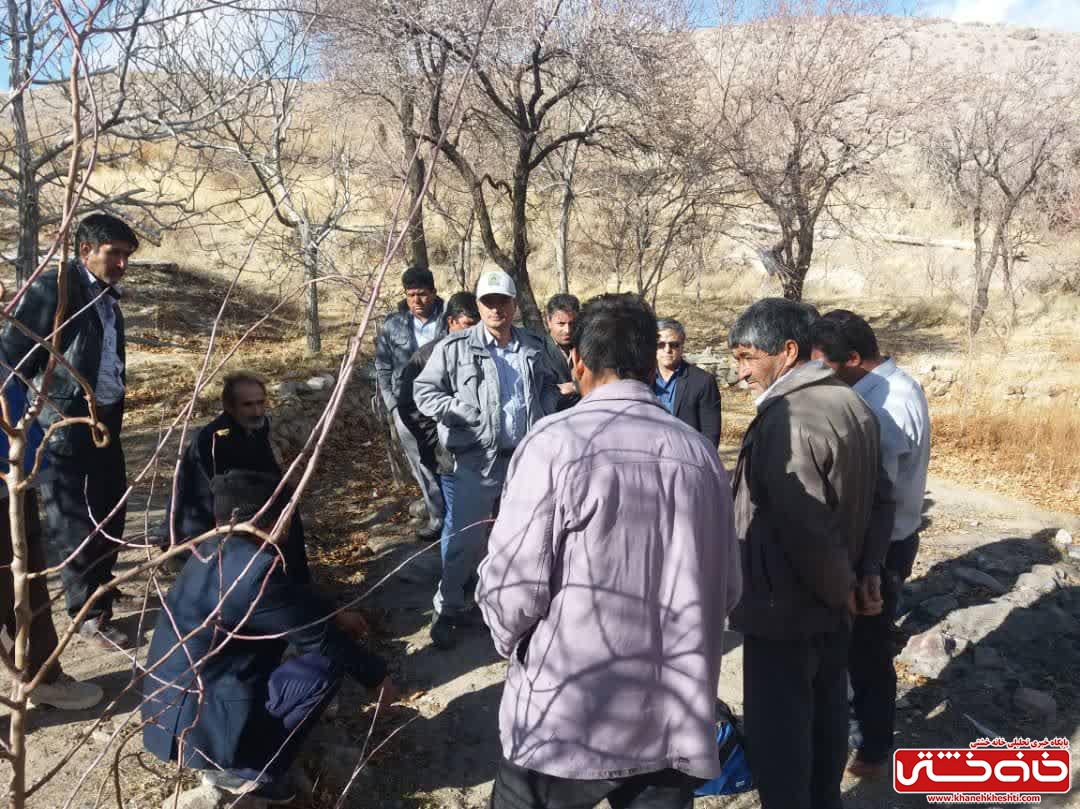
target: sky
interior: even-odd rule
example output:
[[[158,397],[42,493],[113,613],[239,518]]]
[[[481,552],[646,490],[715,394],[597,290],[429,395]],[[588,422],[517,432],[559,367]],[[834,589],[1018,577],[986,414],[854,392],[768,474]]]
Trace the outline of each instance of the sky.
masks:
[[[1080,31],[1080,0],[926,0],[923,8],[924,16],[947,18],[959,22],[1007,23],[1063,31]]]

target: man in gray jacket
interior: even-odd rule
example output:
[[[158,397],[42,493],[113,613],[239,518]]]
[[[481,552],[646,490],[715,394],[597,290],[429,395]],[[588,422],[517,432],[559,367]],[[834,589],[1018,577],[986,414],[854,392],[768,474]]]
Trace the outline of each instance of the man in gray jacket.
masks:
[[[486,558],[481,565],[477,599],[499,653],[510,660],[499,716],[503,753],[493,788],[491,809],[584,809],[606,800],[614,808],[689,809],[698,784],[719,774],[714,713],[726,616],[740,596],[740,574],[729,478],[708,440],[662,408],[649,386],[656,366],[656,316],[639,297],[615,294],[598,297],[586,304],[575,329],[572,357],[583,398],[577,406],[541,421],[515,453]]]
[[[436,294],[434,277],[427,268],[410,267],[401,276],[406,298],[399,305],[397,312],[387,317],[376,339],[375,363],[379,392],[387,411],[393,420],[397,434],[405,452],[411,472],[419,487],[429,515],[429,527],[417,533],[419,538],[427,540],[440,536],[444,514],[444,505],[437,477],[422,461],[419,439],[402,418],[399,407],[403,374],[411,358],[420,348],[445,336],[447,332],[442,301]]]
[[[812,324],[817,313],[805,305],[781,299],[763,299],[745,310],[727,336],[741,376],[756,395],[757,414],[745,435],[734,475],[735,522],[742,549],[744,597],[733,615],[733,626],[744,634],[744,707],[749,761],[764,809],[841,809],[840,787],[847,755],[847,658],[853,613],[881,609],[857,599],[857,574],[863,566],[863,545],[871,520],[879,467],[878,423],[867,405],[822,362],[810,361]]]
[[[477,620],[470,606],[469,590],[486,547],[487,523],[495,510],[513,451],[537,421],[555,410],[558,392],[540,337],[512,325],[516,307],[516,288],[509,274],[495,269],[482,274],[475,292],[482,323],[449,336],[438,345],[412,388],[419,412],[437,421],[440,441],[455,457],[454,535],[448,538],[439,588],[435,596],[431,638],[438,648],[448,649],[456,645],[459,628]]]

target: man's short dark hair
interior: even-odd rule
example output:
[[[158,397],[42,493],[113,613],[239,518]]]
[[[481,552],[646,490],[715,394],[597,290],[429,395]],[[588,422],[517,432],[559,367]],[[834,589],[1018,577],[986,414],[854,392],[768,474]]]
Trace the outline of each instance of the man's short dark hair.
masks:
[[[845,358],[849,352],[857,352],[862,359],[873,360],[880,358],[880,349],[873,329],[864,318],[848,310],[837,309],[824,314],[821,319],[835,324],[840,337],[846,345]]]
[[[780,298],[765,298],[751,305],[738,318],[728,334],[728,346],[733,349],[738,346],[751,346],[772,355],[778,354],[789,339],[799,346],[799,360],[809,359],[811,348],[811,327],[818,317],[817,311],[813,306]]]
[[[556,312],[563,312],[568,314],[579,315],[581,311],[581,305],[579,300],[576,296],[565,293],[560,293],[551,297],[548,301],[546,307],[546,317],[550,319]]]
[[[572,341],[586,367],[594,373],[613,371],[618,378],[648,382],[656,367],[656,319],[652,308],[639,296],[627,293],[620,294],[610,293],[593,298],[585,304],[573,328]]]
[[[254,384],[260,386],[265,396],[266,390],[266,383],[262,378],[251,372],[245,371],[239,371],[226,375],[224,378],[221,398],[223,407],[228,407],[236,403],[236,388],[243,384]]]
[[[402,275],[402,285],[405,290],[421,288],[434,291],[436,289],[434,277],[429,269],[421,267],[408,267]]]
[[[450,320],[455,320],[465,316],[475,320],[480,320],[476,296],[472,292],[464,291],[456,293],[450,297],[447,303],[445,314],[448,324]]]
[[[829,362],[838,363],[845,363],[848,359],[850,351],[837,323],[825,318],[820,318],[811,326],[811,344],[813,348],[821,351]]]
[[[234,469],[222,474],[216,475],[211,482],[215,522],[219,525],[226,525],[233,521],[242,522],[251,519],[271,497],[278,483],[274,478],[251,470]],[[273,504],[260,521],[262,525],[271,524],[281,512],[281,504]]]
[[[89,243],[95,249],[103,243],[123,241],[129,243],[133,249],[138,249],[139,241],[133,229],[123,221],[112,215],[98,213],[89,215],[81,220],[76,231],[76,251],[82,243]]]

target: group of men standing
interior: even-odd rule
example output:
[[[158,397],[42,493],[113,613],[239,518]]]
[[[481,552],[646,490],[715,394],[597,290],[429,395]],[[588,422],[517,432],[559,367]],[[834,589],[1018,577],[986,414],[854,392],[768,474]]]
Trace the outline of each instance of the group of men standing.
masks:
[[[502,270],[483,272],[475,290],[440,300],[430,271],[411,267],[402,278],[406,298],[376,340],[378,384],[429,510],[422,539],[440,539],[442,567],[430,632],[436,648],[451,649],[468,627],[485,625],[509,665],[499,718],[503,752],[492,795],[492,809],[585,809],[606,799],[614,809],[687,809],[702,781],[718,775],[714,708],[727,623],[743,634],[745,728],[750,766],[765,809],[837,809],[850,740],[857,750],[850,770],[867,777],[885,765],[892,747],[896,692],[892,634],[899,593],[917,552],[929,451],[929,416],[920,386],[880,352],[870,324],[850,311],[819,312],[804,304],[769,298],[750,306],[729,329],[728,344],[756,405],[731,478],[720,462],[721,406],[716,378],[685,360],[686,329],[633,295],[601,295],[583,305],[565,293],[550,299],[543,338],[515,324],[517,288]],[[308,731],[348,673],[390,703],[398,693],[385,662],[363,645],[368,628],[359,614],[336,608],[309,575],[300,517],[295,513],[275,545],[237,523],[270,533],[292,493],[270,448],[265,383],[243,372],[225,378],[221,415],[195,433],[183,454],[159,544],[182,563],[157,622],[143,670],[144,744],[153,754],[201,770],[205,784],[279,803],[292,798],[287,771]],[[0,331],[8,415],[40,408],[31,446],[46,440],[47,469],[34,477],[45,501],[48,549],[61,556],[68,609],[85,640],[115,649],[131,642],[112,622],[112,591],[106,589],[123,535],[126,476],[120,439],[125,388],[124,330],[117,285],[139,241],[124,222],[97,214],[79,224],[75,262],[37,278]],[[100,688],[65,677],[56,662],[30,700],[63,708],[88,708],[102,697]],[[47,660],[57,644],[43,577],[33,580],[30,669]],[[30,566],[40,571],[44,555],[32,489],[26,500]],[[58,343],[64,362],[51,362],[42,342],[54,329],[61,280],[69,309]],[[10,573],[0,577],[0,609],[10,634],[14,628]],[[0,535],[0,555],[12,552],[7,533]]]
[[[717,460],[721,407],[715,378],[684,360],[685,328],[673,319],[660,320],[635,296],[604,295],[581,308],[576,299],[560,294],[549,302],[545,341],[512,325],[514,289],[510,277],[492,271],[477,286],[480,322],[426,350],[411,393],[449,456],[438,474],[453,468],[453,516],[432,628],[435,645],[451,647],[458,628],[483,622],[510,665],[500,716],[504,755],[491,801],[496,809],[586,807],[606,798],[614,806],[686,807],[701,781],[717,774],[711,716],[726,618],[743,635],[745,728],[751,769],[765,807],[839,808],[843,772],[869,778],[885,767],[893,745],[896,688],[893,630],[899,594],[917,553],[929,452],[929,410],[920,386],[880,352],[867,321],[845,310],[820,314],[806,304],[768,298],[748,308],[730,329],[728,341],[742,379],[755,395],[756,414],[744,437],[732,482]]]

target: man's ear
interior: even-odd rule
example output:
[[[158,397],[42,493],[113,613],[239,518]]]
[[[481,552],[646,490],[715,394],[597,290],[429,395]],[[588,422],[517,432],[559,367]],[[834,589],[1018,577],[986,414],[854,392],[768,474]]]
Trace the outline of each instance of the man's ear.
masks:
[[[860,354],[855,351],[850,351],[844,363],[845,367],[854,368],[860,367],[863,360]]]
[[[83,260],[93,253],[94,249],[93,245],[89,242],[80,242],[78,245],[78,254]]]
[[[571,367],[572,376],[576,381],[580,381],[585,369],[584,363],[576,346],[572,346],[570,351]]]
[[[785,357],[785,366],[790,367],[794,366],[798,362],[799,354],[799,346],[797,342],[793,340],[787,340],[784,345],[783,350]]]

